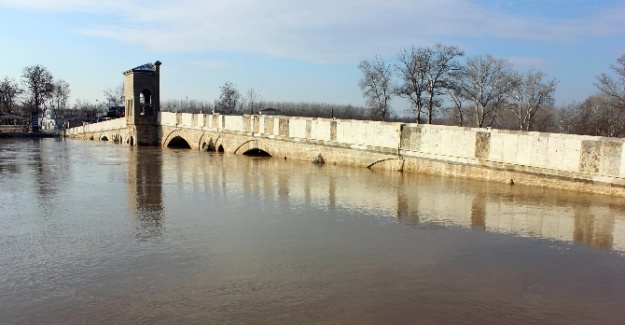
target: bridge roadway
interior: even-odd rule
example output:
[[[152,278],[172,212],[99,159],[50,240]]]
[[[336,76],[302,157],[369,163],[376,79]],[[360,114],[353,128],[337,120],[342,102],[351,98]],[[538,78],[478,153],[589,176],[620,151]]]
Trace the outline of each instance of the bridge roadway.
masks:
[[[195,114],[160,112],[152,141],[166,147],[186,145],[192,149],[239,154],[261,150],[274,157],[323,162],[328,163],[457,177],[571,190],[621,196],[625,196],[625,139],[546,133],[387,122],[260,115],[241,115]],[[135,126],[128,125],[124,118],[67,129],[66,137],[96,140],[106,140],[128,145],[135,145],[139,133]]]

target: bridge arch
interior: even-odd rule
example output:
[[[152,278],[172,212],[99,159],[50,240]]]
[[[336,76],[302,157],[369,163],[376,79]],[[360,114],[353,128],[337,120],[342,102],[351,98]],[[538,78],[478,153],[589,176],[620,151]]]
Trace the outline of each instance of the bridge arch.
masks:
[[[180,136],[175,136],[168,142],[167,147],[167,148],[186,149],[191,149],[191,145],[189,144],[187,140]]]
[[[123,143],[132,146],[134,145],[134,139],[130,132],[128,131],[126,131],[123,139]]]
[[[384,159],[378,160],[368,165],[367,168],[372,169],[376,169],[380,168],[388,170],[392,170],[403,171],[404,169],[405,160],[402,158],[388,158]]]
[[[99,138],[100,141],[109,141],[109,139],[107,135],[103,133],[103,134],[100,135]]]
[[[163,142],[163,147],[172,148],[192,148],[191,146],[191,142],[187,139],[181,134],[180,130],[176,130],[169,133],[169,134],[165,139]]]
[[[215,151],[219,152],[220,153],[224,153],[225,151],[223,144],[223,138],[221,137],[217,137],[219,138],[215,139],[214,145]]]
[[[258,139],[252,139],[254,140],[249,140],[240,145],[234,152],[235,154],[240,155],[252,155],[269,156],[273,156],[269,148],[265,145],[264,141],[256,140]]]
[[[246,156],[259,157],[271,157],[271,154],[261,149],[257,148],[253,148],[242,153],[242,155]]]

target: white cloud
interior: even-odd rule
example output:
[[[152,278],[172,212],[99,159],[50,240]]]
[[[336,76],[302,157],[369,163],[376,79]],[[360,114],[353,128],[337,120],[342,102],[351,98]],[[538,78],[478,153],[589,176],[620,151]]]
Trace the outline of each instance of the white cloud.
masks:
[[[44,10],[87,12],[91,14],[106,14],[110,23],[78,27],[86,34],[142,45],[159,51],[178,52],[220,51],[231,52],[253,52],[279,57],[286,57],[319,62],[353,60],[377,54],[386,55],[394,53],[400,48],[414,45],[429,45],[451,37],[488,37],[549,42],[571,42],[590,34],[613,35],[622,31],[623,8],[615,8],[598,20],[594,16],[576,20],[542,20],[517,17],[480,6],[468,0],[341,0],[318,0],[314,1],[272,0],[259,1],[253,0],[205,1],[199,0],[153,1],[148,4],[137,0],[117,1],[58,0],[53,2],[42,0],[0,0],[0,3]]]

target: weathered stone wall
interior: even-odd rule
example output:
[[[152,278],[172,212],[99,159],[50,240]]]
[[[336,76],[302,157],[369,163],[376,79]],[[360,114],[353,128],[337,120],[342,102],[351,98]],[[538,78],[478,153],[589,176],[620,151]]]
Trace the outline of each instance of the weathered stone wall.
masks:
[[[512,183],[551,187],[618,195],[625,195],[625,159],[623,155],[624,139],[613,139],[597,137],[533,132],[525,132],[442,126],[407,124],[402,129],[400,154],[406,159],[405,170],[411,171]]]

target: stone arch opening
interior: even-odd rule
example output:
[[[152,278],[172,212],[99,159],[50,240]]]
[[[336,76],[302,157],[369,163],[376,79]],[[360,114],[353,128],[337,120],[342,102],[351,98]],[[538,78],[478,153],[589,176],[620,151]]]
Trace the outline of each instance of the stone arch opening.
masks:
[[[250,156],[257,157],[271,157],[273,156],[265,145],[262,141],[254,140],[249,140],[242,144],[236,149],[234,153],[238,155]]]
[[[179,149],[191,149],[191,147],[187,141],[181,137],[179,136],[175,136],[175,137],[171,139],[167,145],[168,148]]]
[[[109,141],[108,137],[105,135],[103,135],[100,137],[100,141]]]
[[[201,151],[214,152],[217,150],[214,140],[211,138],[209,138],[207,142],[205,138],[201,143],[200,148]]]
[[[217,152],[220,153],[224,153],[225,151],[222,145],[219,145],[218,149],[217,147]]]
[[[214,139],[210,139],[208,143],[206,145],[206,151],[208,151],[215,152],[217,149],[213,140]]]
[[[252,157],[272,157],[269,153],[261,149],[257,148],[253,148],[243,152],[244,157],[245,156]]]

